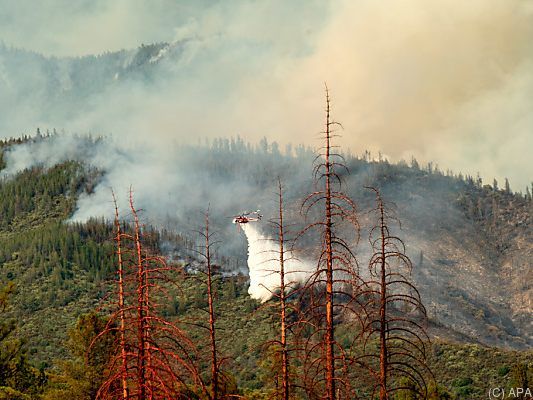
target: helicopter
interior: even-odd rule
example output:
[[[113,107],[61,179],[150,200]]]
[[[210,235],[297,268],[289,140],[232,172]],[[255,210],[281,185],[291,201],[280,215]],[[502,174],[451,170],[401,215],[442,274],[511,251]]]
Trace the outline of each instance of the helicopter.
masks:
[[[249,212],[249,211],[243,213],[239,215],[234,216],[233,223],[236,224],[242,224],[250,222],[259,221],[264,217],[260,214],[260,210],[256,210],[258,211]]]

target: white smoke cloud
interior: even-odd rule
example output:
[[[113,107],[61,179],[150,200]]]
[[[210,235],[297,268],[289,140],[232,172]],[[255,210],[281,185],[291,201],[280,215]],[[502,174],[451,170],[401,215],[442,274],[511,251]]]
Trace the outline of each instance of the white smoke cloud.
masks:
[[[258,229],[257,222],[248,222],[240,225],[247,238],[248,244],[248,264],[250,281],[250,285],[248,291],[251,297],[262,302],[268,301],[280,286],[279,244],[271,238],[264,235]],[[298,259],[290,250],[286,250],[284,266],[285,274],[285,280],[287,288],[294,288],[296,284],[305,282],[317,267],[309,261]]]
[[[0,10],[0,36],[6,42],[51,54],[74,55],[128,47],[159,40],[187,40],[180,60],[167,66],[167,73],[154,83],[131,82],[126,86],[109,87],[93,99],[80,99],[80,112],[57,116],[52,110],[42,115],[36,112],[41,105],[32,101],[35,90],[29,90],[24,100],[12,105],[14,89],[5,86],[6,99],[0,96],[2,133],[8,136],[35,129],[37,123],[79,132],[113,133],[117,138],[130,141],[149,138],[164,150],[172,140],[186,141],[199,136],[241,135],[254,142],[264,135],[281,143],[289,141],[319,145],[314,139],[322,124],[323,94],[322,82],[327,81],[332,91],[335,118],[344,124],[343,144],[356,152],[381,150],[395,160],[416,155],[420,161],[435,161],[444,169],[449,168],[474,175],[479,171],[486,179],[510,177],[513,188],[522,189],[530,183],[532,172],[529,150],[533,145],[531,112],[533,105],[533,8],[528,0],[474,0],[466,2],[438,0],[389,0],[380,2],[340,0],[330,2],[276,1],[260,4],[241,1],[210,2],[140,1],[96,2],[52,0],[31,4],[12,0],[5,0]],[[11,81],[0,61],[0,84]],[[27,66],[20,65],[17,70],[21,75]]]
[[[75,210],[69,221],[84,222],[93,217],[113,220],[112,190],[116,195],[121,215],[125,220],[129,218],[129,192],[132,188],[136,207],[140,209],[143,223],[165,229],[191,237],[202,223],[203,213],[209,207],[211,211],[213,229],[217,231],[221,254],[235,258],[234,268],[245,270],[244,260],[246,244],[243,235],[236,235],[230,216],[252,204],[262,209],[268,214],[272,208],[271,201],[275,183],[273,177],[279,175],[287,184],[293,196],[310,182],[312,156],[306,163],[299,159],[284,158],[283,166],[267,172],[266,180],[259,184],[256,178],[260,176],[263,167],[267,165],[271,155],[254,153],[263,160],[258,160],[246,151],[243,164],[237,162],[240,153],[224,152],[218,153],[209,147],[172,145],[164,150],[152,143],[137,145],[110,138],[94,140],[86,136],[64,135],[53,135],[44,139],[33,140],[4,149],[5,169],[0,172],[0,179],[10,179],[23,170],[37,166],[49,168],[59,163],[73,160],[81,163],[86,167],[96,168],[98,175],[89,185],[92,190],[79,192]],[[227,173],[218,173],[217,164],[228,168]]]
[[[111,190],[116,192],[121,210],[128,210],[128,196],[130,188],[134,190],[136,207],[144,210],[144,222],[158,224],[168,219],[183,218],[192,210],[204,209],[212,202],[224,210],[236,201],[230,194],[234,191],[238,191],[248,198],[254,198],[245,184],[234,180],[229,183],[224,181],[214,182],[202,171],[197,171],[197,164],[189,165],[190,157],[195,157],[186,149],[175,145],[163,152],[156,146],[145,143],[141,145],[132,145],[108,138],[95,141],[88,136],[56,135],[42,140],[38,140],[10,147],[3,153],[6,166],[0,176],[7,179],[25,169],[37,166],[48,168],[63,162],[73,160],[98,169],[102,173],[91,193],[83,192],[79,197],[74,214],[70,220],[83,222],[92,217],[101,217],[112,219],[114,210],[112,204]]]

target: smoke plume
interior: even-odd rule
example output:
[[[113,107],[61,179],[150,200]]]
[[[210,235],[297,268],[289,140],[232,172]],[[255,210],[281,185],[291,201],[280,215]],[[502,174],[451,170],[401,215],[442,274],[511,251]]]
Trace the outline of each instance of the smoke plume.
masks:
[[[30,4],[13,0],[4,1],[0,11],[0,39],[19,48],[29,48],[46,56],[16,55],[7,48],[0,52],[0,134],[10,136],[34,130],[37,125],[77,132],[111,133],[122,141],[153,141],[164,153],[171,141],[186,142],[191,138],[241,135],[254,143],[264,135],[281,143],[292,141],[318,146],[314,133],[322,129],[323,81],[327,81],[332,93],[335,118],[344,124],[343,145],[360,154],[365,149],[389,155],[394,160],[415,156],[421,161],[436,161],[443,170],[449,168],[475,176],[478,171],[487,180],[509,178],[514,189],[521,190],[530,183],[532,170],[528,148],[533,147],[531,131],[533,127],[533,6],[528,0],[482,0],[462,1],[425,0],[351,1],[274,1],[259,5],[241,1],[208,2],[155,1],[77,2],[53,0]],[[133,50],[93,57],[75,58],[69,56],[130,48],[156,41],[168,41],[169,47],[148,56],[145,64]]]

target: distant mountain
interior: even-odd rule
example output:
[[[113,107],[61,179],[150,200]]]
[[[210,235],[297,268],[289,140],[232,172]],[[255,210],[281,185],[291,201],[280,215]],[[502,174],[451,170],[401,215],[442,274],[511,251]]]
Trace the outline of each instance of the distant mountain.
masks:
[[[12,48],[0,44],[0,121],[0,134],[4,136],[21,126],[25,126],[24,119],[35,124],[43,124],[47,126],[63,126],[65,122],[89,113],[104,98],[125,90],[129,91],[152,84],[158,79],[173,73],[173,66],[179,62],[183,48],[183,42],[143,45],[136,49],[79,57],[46,57],[40,54],[20,49]]]

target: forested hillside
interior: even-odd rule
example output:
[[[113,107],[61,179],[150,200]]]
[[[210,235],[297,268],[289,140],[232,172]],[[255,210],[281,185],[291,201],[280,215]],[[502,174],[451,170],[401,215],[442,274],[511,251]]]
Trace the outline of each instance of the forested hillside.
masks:
[[[367,236],[373,196],[364,186],[377,187],[386,201],[395,203],[395,213],[402,223],[401,234],[414,265],[413,276],[429,315],[429,331],[434,341],[429,360],[442,393],[459,398],[483,398],[489,385],[518,385],[531,360],[532,235],[531,214],[533,206],[530,189],[524,194],[513,193],[507,183],[500,189],[495,181],[486,186],[480,179],[441,171],[434,165],[420,166],[415,159],[393,165],[381,157],[366,153],[360,156],[345,154],[349,174],[343,174],[344,188],[357,205],[362,234],[356,252],[361,268],[368,262]],[[93,336],[105,326],[105,305],[117,268],[112,222],[97,217],[83,222],[70,222],[80,196],[91,196],[108,172],[80,159],[70,159],[53,166],[42,164],[2,178],[0,185],[0,287],[6,288],[1,298],[0,347],[0,388],[0,398],[27,398],[15,390],[37,399],[42,393],[46,399],[92,398],[104,370],[102,358],[85,365],[87,348]],[[193,194],[194,201],[183,201],[179,215],[150,209],[150,204],[142,204],[141,217],[152,223],[149,247],[169,258],[171,264],[188,271],[162,307],[168,319],[180,318],[194,342],[203,343],[204,332],[187,323],[204,317],[206,290],[193,273],[201,263],[191,250],[201,243],[192,230],[203,226],[202,213],[210,204],[200,204],[201,193],[231,189],[238,194],[212,205],[212,224],[222,242],[214,256],[221,270],[216,283],[221,352],[227,356],[228,392],[238,392],[252,398],[267,398],[276,385],[271,374],[273,361],[260,345],[271,338],[277,328],[273,312],[247,295],[246,243],[243,235],[231,223],[231,216],[260,206],[267,219],[273,215],[276,177],[283,176],[287,190],[287,219],[302,224],[299,206],[306,193],[312,190],[312,151],[302,146],[283,150],[265,140],[256,146],[241,141],[221,139],[205,145],[182,146],[176,157],[187,169],[179,172],[191,177],[177,198]],[[53,139],[42,136],[2,142],[2,150]],[[296,246],[301,255],[313,249],[311,241],[299,241]],[[261,229],[268,235],[274,234],[265,222]],[[112,213],[111,193],[108,205]]]

